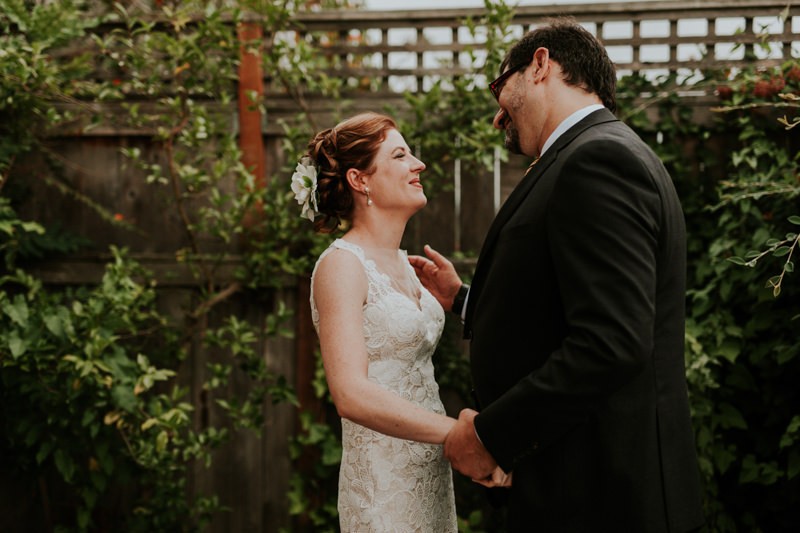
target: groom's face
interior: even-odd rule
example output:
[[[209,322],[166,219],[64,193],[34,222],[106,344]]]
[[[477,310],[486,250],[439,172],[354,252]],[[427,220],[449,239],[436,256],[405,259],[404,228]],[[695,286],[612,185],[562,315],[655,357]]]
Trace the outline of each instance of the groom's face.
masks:
[[[544,142],[551,132],[551,109],[559,87],[561,74],[560,66],[549,58],[549,50],[540,46],[534,51],[530,64],[509,77],[503,89],[498,95],[500,110],[496,113],[493,123],[494,127],[505,131],[505,146],[509,151],[531,157],[538,157]]]
[[[500,108],[496,114],[493,121],[494,127],[505,132],[504,145],[511,153],[523,154],[520,142],[520,133],[514,118],[522,116],[520,112],[523,104],[519,91],[519,85],[524,84],[523,75],[524,71],[521,71],[511,76],[498,96],[498,101]]]

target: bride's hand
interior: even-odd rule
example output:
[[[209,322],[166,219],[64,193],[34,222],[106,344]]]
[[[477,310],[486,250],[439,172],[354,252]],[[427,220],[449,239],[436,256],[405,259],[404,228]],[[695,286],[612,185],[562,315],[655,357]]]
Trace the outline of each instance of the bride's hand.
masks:
[[[510,487],[512,484],[512,480],[513,472],[505,473],[498,465],[492,473],[491,476],[485,479],[473,479],[474,482],[490,488],[505,487]]]

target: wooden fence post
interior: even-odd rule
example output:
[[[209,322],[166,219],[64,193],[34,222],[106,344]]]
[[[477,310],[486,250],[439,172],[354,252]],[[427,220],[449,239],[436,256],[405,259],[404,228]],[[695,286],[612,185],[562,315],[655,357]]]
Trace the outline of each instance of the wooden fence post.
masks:
[[[255,188],[263,188],[266,184],[266,161],[262,129],[262,117],[261,108],[264,95],[264,86],[260,52],[263,40],[263,30],[259,22],[243,21],[237,27],[240,46],[240,62],[238,70],[238,103],[239,145],[242,152],[242,162],[255,178]],[[256,212],[249,213],[244,222],[247,228],[261,216],[261,207],[257,206]]]

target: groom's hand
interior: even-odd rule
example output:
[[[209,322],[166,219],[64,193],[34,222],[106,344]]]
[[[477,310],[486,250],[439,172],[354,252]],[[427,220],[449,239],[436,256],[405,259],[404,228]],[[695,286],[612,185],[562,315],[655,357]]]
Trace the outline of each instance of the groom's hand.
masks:
[[[476,434],[473,420],[478,413],[471,409],[463,409],[460,413],[457,421],[446,437],[444,444],[444,453],[446,457],[457,471],[475,480],[483,480],[489,478],[497,466],[496,462],[482,444]]]
[[[425,244],[424,251],[428,258],[415,255],[409,256],[409,261],[415,270],[417,276],[425,287],[439,302],[446,312],[452,309],[453,301],[461,286],[462,282],[452,263],[429,246]]]

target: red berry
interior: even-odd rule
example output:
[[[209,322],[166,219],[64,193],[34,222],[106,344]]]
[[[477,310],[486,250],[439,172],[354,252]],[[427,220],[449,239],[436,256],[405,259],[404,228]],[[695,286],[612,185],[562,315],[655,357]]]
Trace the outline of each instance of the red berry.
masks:
[[[755,83],[752,93],[755,97],[766,98],[772,95],[772,86],[770,82],[766,80],[760,80]]]
[[[795,82],[800,82],[800,66],[794,65],[789,69],[788,69],[785,75],[785,79]]]
[[[728,100],[732,97],[733,93],[733,89],[728,86],[723,85],[717,87],[716,92],[717,96],[722,100]]]
[[[771,90],[773,91],[773,94],[777,94],[783,90],[786,84],[784,78],[780,76],[773,76],[770,81]]]

